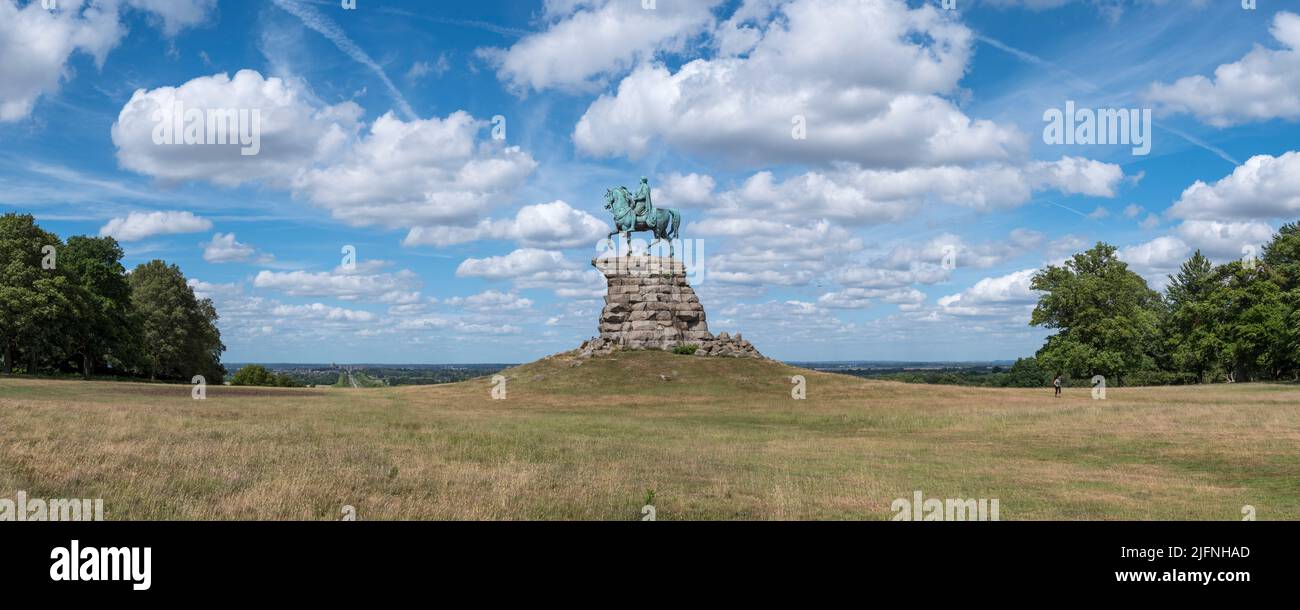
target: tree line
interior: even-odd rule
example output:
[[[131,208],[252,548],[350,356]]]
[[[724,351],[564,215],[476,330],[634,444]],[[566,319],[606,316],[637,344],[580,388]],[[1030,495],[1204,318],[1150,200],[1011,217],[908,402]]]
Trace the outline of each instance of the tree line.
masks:
[[[242,367],[232,376],[231,385],[238,386],[254,386],[295,388],[304,386],[291,376],[273,372],[261,365],[250,364]]]
[[[1077,379],[1103,375],[1109,385],[1144,385],[1300,379],[1300,223],[1289,223],[1279,230],[1256,258],[1252,255],[1216,266],[1198,250],[1171,276],[1165,293],[1157,292],[1118,258],[1115,247],[1101,242],[1059,265],[1047,266],[1032,277],[1031,288],[1042,292],[1029,324],[1057,330],[1036,353],[1034,365],[1045,375],[1060,374]]]
[[[222,383],[227,372],[219,361],[224,348],[216,323],[219,317],[210,299],[198,299],[180,269],[159,259],[145,263],[128,272],[122,264],[123,250],[113,237],[72,236],[65,242],[38,226],[31,215],[10,213],[0,216],[0,340],[2,347],[0,370],[7,374],[80,373],[88,379],[95,373],[190,382],[195,375],[202,375],[207,383]]]

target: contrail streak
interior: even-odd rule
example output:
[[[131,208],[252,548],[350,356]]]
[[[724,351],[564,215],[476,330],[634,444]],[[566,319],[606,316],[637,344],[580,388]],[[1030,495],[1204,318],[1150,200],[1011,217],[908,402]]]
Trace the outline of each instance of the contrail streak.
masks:
[[[1045,202],[1052,205],[1066,210],[1085,218],[1089,218],[1089,215],[1083,213],[1079,211],[1064,205],[1055,202],[1050,200],[1045,200]]]
[[[1163,130],[1174,134],[1197,146],[1215,154],[1224,160],[1236,166],[1241,165],[1241,162],[1237,160],[1221,149],[1213,146],[1191,135],[1176,129],[1162,125],[1157,123],[1156,126]]]
[[[1006,44],[996,39],[977,33],[974,37],[979,41],[999,49],[1027,63],[1054,70],[1063,74],[1075,81],[1078,86],[1087,91],[1095,91],[1099,88],[1094,84],[1068,70],[1056,63]]]
[[[1027,63],[1058,71],[1068,76],[1085,89],[1091,91],[1099,90],[1096,85],[1072,73],[1054,62],[1042,58],[1038,56],[1010,46],[996,39],[980,34],[976,34],[976,39],[984,43],[999,49]],[[1177,136],[1194,145],[1212,153],[1234,165],[1242,164],[1223,150],[1208,143],[1194,136],[1173,128],[1157,124],[1156,126]]]
[[[366,52],[354,43],[338,25],[311,6],[302,3],[297,0],[273,0],[278,7],[300,19],[307,27],[318,32],[351,58],[374,72],[390,92],[400,111],[409,120],[416,120],[418,117],[404,97],[379,64],[372,59]]]

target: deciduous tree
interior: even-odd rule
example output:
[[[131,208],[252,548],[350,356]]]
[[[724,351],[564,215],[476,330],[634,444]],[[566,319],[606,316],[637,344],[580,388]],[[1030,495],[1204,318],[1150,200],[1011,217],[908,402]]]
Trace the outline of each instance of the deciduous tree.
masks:
[[[1077,254],[1060,266],[1052,265],[1038,272],[1031,281],[1031,287],[1042,294],[1031,316],[1031,324],[1058,330],[1037,353],[1040,362],[1057,372],[1063,372],[1078,377],[1090,377],[1098,374],[1114,378],[1118,384],[1126,372],[1153,369],[1160,316],[1164,305],[1159,294],[1150,289],[1143,278],[1130,270],[1116,255],[1116,248],[1107,244],[1099,243],[1085,252]]]

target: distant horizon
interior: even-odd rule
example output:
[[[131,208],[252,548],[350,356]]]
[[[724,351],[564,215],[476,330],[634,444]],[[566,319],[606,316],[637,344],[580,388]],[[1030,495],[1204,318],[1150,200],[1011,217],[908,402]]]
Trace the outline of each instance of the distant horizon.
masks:
[[[329,363],[319,362],[283,362],[223,361],[221,365],[229,367],[240,365],[259,365],[267,367],[328,367],[332,366],[371,367],[426,367],[449,366],[517,366],[528,362],[450,362],[430,363],[396,362],[383,363],[377,362],[333,362]],[[775,359],[788,364],[882,364],[905,365],[932,365],[937,364],[960,365],[1013,365],[1016,359],[970,360],[899,360],[891,359],[869,360],[787,360]]]

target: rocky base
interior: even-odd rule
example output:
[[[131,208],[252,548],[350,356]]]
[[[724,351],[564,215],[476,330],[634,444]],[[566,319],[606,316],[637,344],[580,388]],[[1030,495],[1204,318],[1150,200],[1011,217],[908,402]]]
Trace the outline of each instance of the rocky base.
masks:
[[[607,294],[599,322],[600,338],[628,348],[670,349],[685,342],[699,342],[710,338],[703,306],[688,283],[684,264],[678,260],[659,257],[621,257],[597,259],[591,263],[607,278]]]
[[[710,335],[708,339],[686,342],[682,345],[696,345],[695,356],[710,357],[765,358],[754,346],[739,334],[732,338],[725,332],[715,337]],[[604,338],[596,337],[583,342],[578,351],[578,357],[584,359],[613,353],[622,349],[663,349],[669,352],[677,346],[662,348],[639,346],[627,346]]]
[[[694,355],[701,356],[742,357],[763,358],[764,356],[748,341],[743,339],[739,332],[734,337],[730,337],[727,332],[723,332],[713,339],[702,343]]]
[[[579,350],[580,357],[611,353],[620,349],[657,349],[669,351],[684,345],[695,346],[697,356],[763,357],[755,348],[738,334],[733,338],[724,333],[715,337],[708,329],[707,318],[702,305],[689,284],[684,264],[678,259],[642,256],[595,259],[591,263],[606,277],[608,286],[604,307],[599,322],[599,336],[585,342]]]

